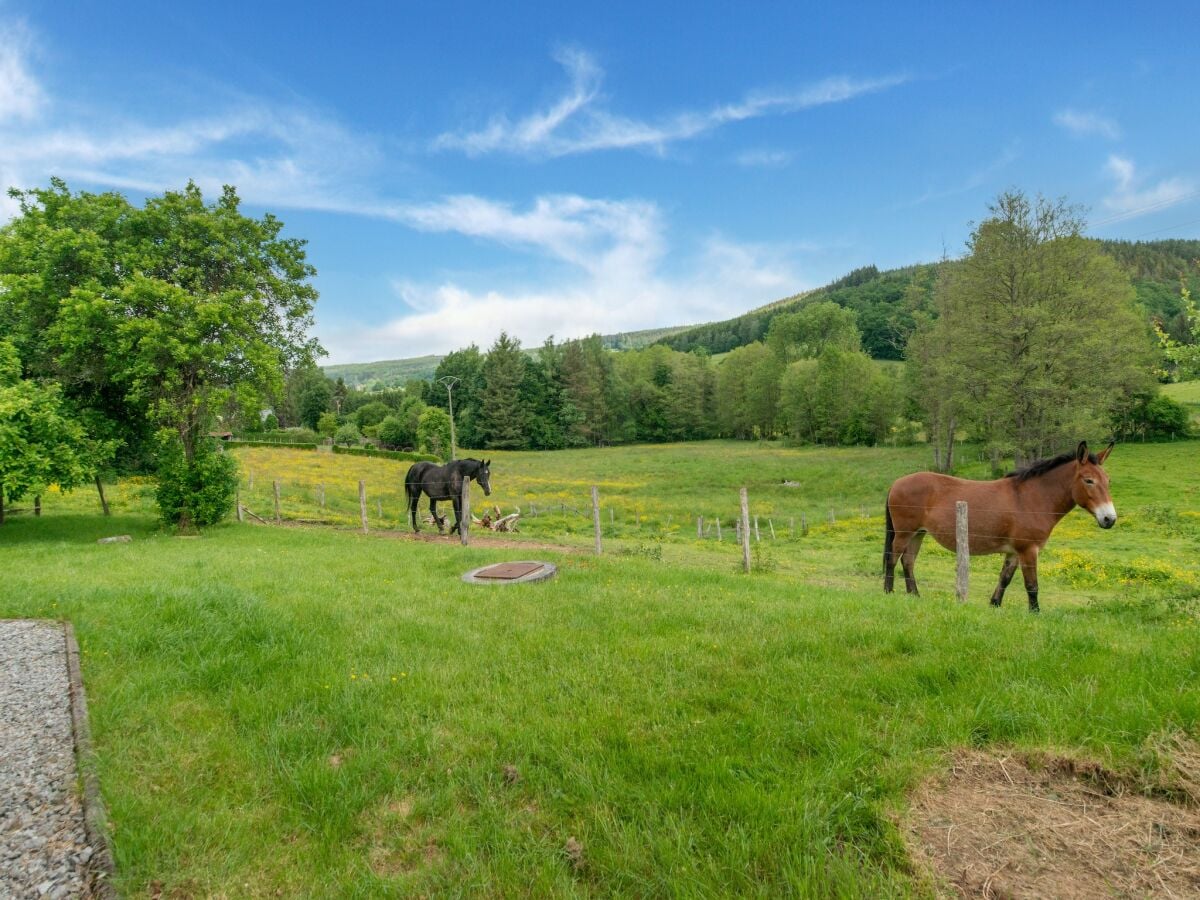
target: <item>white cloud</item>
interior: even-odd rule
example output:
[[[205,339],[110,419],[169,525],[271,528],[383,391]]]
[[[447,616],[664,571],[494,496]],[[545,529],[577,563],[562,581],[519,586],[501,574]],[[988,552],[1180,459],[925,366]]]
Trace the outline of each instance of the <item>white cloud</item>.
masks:
[[[445,132],[434,141],[434,149],[458,149],[474,157],[495,151],[537,157],[556,157],[600,150],[642,148],[662,153],[670,143],[697,137],[727,124],[763,116],[788,114],[823,105],[842,102],[861,95],[891,88],[907,81],[907,76],[895,75],[872,79],[831,77],[799,89],[752,93],[739,102],[718,105],[705,110],[679,112],[654,123],[617,115],[598,105],[603,72],[589,53],[576,49],[555,54],[568,74],[569,85],[561,97],[544,110],[534,112],[514,121],[501,113],[480,129],[463,133]]]
[[[1116,182],[1113,191],[1101,201],[1105,208],[1111,211],[1113,215],[1093,225],[1107,224],[1133,218],[1162,210],[1200,195],[1195,179],[1184,177],[1171,177],[1146,186],[1138,176],[1134,160],[1113,154],[1109,156],[1104,170]]]
[[[1079,137],[1095,135],[1115,141],[1121,137],[1121,129],[1115,120],[1096,113],[1086,112],[1070,109],[1065,109],[1055,114],[1054,123]]]
[[[634,217],[640,224],[635,229],[584,228],[578,236],[584,245],[608,242],[604,265],[591,264],[582,250],[564,249],[559,229],[538,227],[535,234],[553,233],[552,241],[528,240],[528,245],[557,259],[576,260],[577,274],[554,287],[514,287],[474,290],[450,281],[430,285],[401,280],[393,284],[398,298],[410,312],[383,323],[345,323],[332,327],[322,323],[321,334],[332,363],[444,353],[473,342],[486,349],[504,329],[528,346],[540,344],[548,335],[563,339],[661,326],[665,323],[696,323],[729,317],[756,305],[791,294],[804,288],[790,260],[800,248],[742,244],[718,236],[705,241],[689,262],[686,276],[672,277],[662,271],[662,252],[643,252],[641,241],[633,238],[643,226],[654,231],[652,246],[662,246],[657,215]],[[521,213],[490,232],[507,236],[520,228]],[[533,208],[545,207],[541,200]]]
[[[32,41],[28,29],[20,23],[0,23],[0,124],[7,120],[24,121],[32,119],[45,104],[45,95],[39,83],[29,71],[27,59],[32,50]]]
[[[781,168],[787,166],[792,161],[792,154],[786,151],[774,149],[753,149],[740,152],[736,158],[737,165],[748,168]]]

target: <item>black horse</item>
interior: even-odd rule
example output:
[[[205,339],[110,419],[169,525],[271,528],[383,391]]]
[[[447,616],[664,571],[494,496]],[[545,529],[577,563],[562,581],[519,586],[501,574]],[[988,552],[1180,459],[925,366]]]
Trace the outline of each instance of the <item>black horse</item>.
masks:
[[[419,532],[417,509],[422,491],[430,498],[429,508],[435,522],[441,523],[436,512],[436,502],[443,500],[452,500],[455,520],[451,533],[460,532],[461,520],[461,501],[464,479],[475,479],[484,490],[485,495],[490,495],[490,460],[463,459],[440,466],[429,462],[418,462],[408,470],[405,480],[405,487],[412,525],[415,531]]]

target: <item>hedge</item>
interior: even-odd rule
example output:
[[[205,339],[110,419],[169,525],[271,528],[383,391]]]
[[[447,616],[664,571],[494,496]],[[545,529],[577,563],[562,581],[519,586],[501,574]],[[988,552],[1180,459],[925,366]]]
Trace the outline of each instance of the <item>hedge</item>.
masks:
[[[315,443],[300,443],[277,441],[270,440],[266,441],[237,439],[230,439],[222,443],[232,446],[259,447],[286,448],[291,449],[316,450],[318,445]]]
[[[440,458],[432,455],[410,452],[386,450],[373,447],[348,447],[336,445],[332,448],[334,453],[373,457],[378,457],[399,460],[441,462]]]

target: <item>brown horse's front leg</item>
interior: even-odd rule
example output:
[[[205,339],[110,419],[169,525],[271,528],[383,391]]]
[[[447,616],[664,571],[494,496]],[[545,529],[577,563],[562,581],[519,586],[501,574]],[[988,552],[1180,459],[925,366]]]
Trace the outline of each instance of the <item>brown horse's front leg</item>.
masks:
[[[1019,554],[1023,577],[1028,596],[1029,610],[1036,613],[1040,611],[1038,600],[1038,581],[1037,570],[1038,548],[1034,546],[1023,551]]]
[[[991,605],[997,607],[1001,606],[1004,594],[1014,575],[1018,563],[1018,559],[1015,553],[1007,554],[1000,574],[1000,578],[997,586],[991,598]]]

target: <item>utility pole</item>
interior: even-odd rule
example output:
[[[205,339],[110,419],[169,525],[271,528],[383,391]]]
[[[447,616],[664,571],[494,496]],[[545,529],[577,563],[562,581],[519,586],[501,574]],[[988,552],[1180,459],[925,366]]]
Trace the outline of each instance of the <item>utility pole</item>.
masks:
[[[457,376],[448,375],[438,379],[438,382],[444,385],[448,391],[449,413],[451,428],[451,449],[450,458],[452,462],[456,457],[456,444],[454,414],[453,410],[452,389],[460,380]]]

